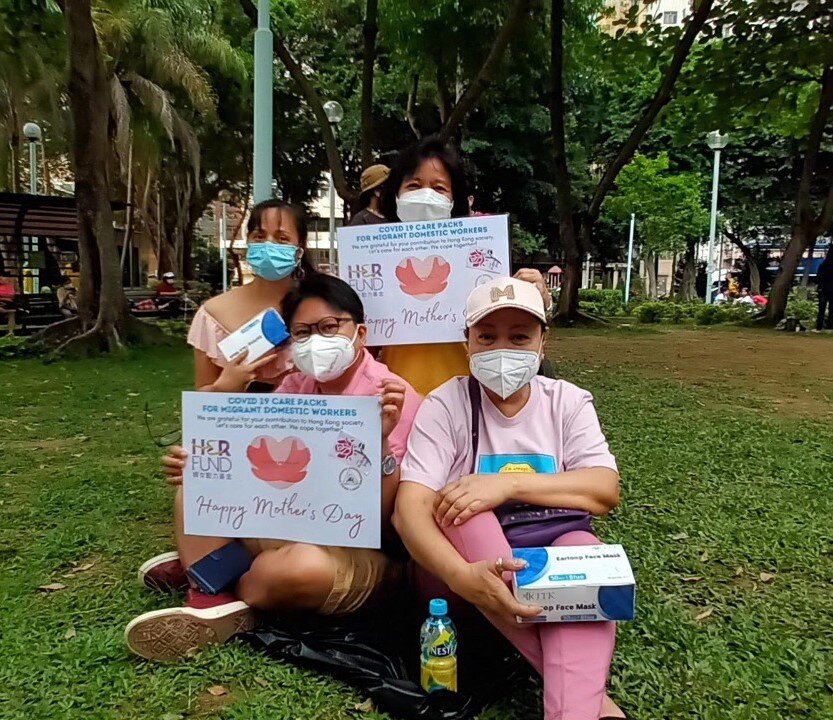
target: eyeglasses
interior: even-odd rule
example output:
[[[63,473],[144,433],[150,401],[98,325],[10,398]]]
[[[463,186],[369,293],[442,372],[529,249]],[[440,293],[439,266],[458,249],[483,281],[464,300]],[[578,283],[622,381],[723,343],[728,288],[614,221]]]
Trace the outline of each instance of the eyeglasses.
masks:
[[[353,318],[349,317],[344,318],[330,317],[328,316],[313,324],[298,323],[293,325],[290,330],[291,338],[295,341],[302,341],[307,339],[312,335],[314,331],[323,336],[330,337],[337,335],[343,324],[350,322],[355,322]]]
[[[174,429],[169,432],[158,435],[151,429],[151,414],[149,409],[149,405],[146,401],[144,409],[144,417],[146,429],[151,440],[157,447],[164,448],[181,441],[181,429]]]

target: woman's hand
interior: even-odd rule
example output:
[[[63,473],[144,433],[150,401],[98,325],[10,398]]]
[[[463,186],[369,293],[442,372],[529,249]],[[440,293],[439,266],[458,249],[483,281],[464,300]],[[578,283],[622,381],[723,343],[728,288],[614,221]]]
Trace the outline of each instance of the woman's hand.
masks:
[[[524,268],[519,270],[515,273],[514,278],[534,284],[537,288],[542,296],[545,310],[549,309],[553,302],[552,294],[547,286],[544,278],[539,270],[528,268]]]
[[[512,558],[499,558],[492,562],[482,561],[470,564],[461,574],[449,583],[450,589],[455,593],[481,610],[510,623],[517,623],[516,617],[533,618],[543,612],[540,607],[522,604],[513,596],[504,578],[509,573],[520,571],[526,567],[526,562]]]
[[[392,379],[387,379],[380,382],[378,386],[380,391],[381,399],[382,423],[382,436],[383,440],[388,439],[390,435],[396,427],[400,421],[405,397],[406,388],[400,381]]]
[[[247,350],[224,368],[218,378],[212,385],[212,391],[231,393],[244,391],[249,383],[257,379],[257,371],[274,360],[274,354],[270,353],[250,364],[243,364],[248,354]]]
[[[183,481],[183,472],[187,458],[187,453],[181,446],[171,446],[167,455],[162,458],[163,473],[168,484],[174,486],[180,486]]]
[[[434,507],[435,521],[441,526],[460,525],[478,513],[493,509],[510,499],[508,494],[511,487],[511,481],[504,475],[496,474],[492,475],[467,475],[454,482],[447,484],[436,496]]]

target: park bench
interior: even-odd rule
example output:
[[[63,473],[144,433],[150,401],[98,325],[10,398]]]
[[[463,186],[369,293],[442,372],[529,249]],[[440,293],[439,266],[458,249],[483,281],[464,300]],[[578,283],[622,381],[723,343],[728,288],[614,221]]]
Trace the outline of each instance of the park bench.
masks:
[[[19,309],[16,318],[17,331],[22,335],[30,335],[48,326],[65,319],[59,310],[57,297],[53,294],[20,294],[15,296],[14,300]]]
[[[145,319],[155,318],[160,319],[180,319],[187,318],[189,312],[193,313],[198,306],[192,293],[187,293],[180,296],[179,313],[168,309],[161,310],[154,305],[147,304],[147,307],[135,307],[144,300],[156,300],[156,291],[144,288],[125,288],[125,294],[130,304],[130,311],[135,317]]]

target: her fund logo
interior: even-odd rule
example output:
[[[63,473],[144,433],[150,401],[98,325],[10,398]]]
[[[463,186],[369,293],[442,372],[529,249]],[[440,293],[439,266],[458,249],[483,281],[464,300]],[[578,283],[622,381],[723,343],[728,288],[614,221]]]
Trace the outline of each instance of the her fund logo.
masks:
[[[193,476],[202,479],[231,479],[230,472],[232,468],[232,463],[229,442],[225,440],[205,439],[192,439],[189,457]]]

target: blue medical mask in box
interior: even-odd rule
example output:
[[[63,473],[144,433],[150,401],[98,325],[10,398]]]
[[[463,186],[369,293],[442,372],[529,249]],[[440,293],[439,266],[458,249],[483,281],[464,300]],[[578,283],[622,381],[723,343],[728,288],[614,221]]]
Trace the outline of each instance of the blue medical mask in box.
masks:
[[[520,622],[574,622],[611,620],[618,621],[633,620],[635,613],[635,581],[629,561],[621,545],[592,545],[513,549],[513,557],[527,561],[527,568],[513,575],[513,592],[519,602],[544,608],[542,614],[530,619],[519,619]]]
[[[289,339],[289,334],[282,318],[275,309],[271,308],[260,313],[246,323],[236,331],[217,344],[228,362],[233,362],[244,352],[248,350],[248,354],[245,361],[247,364],[255,361],[277,346]]]

